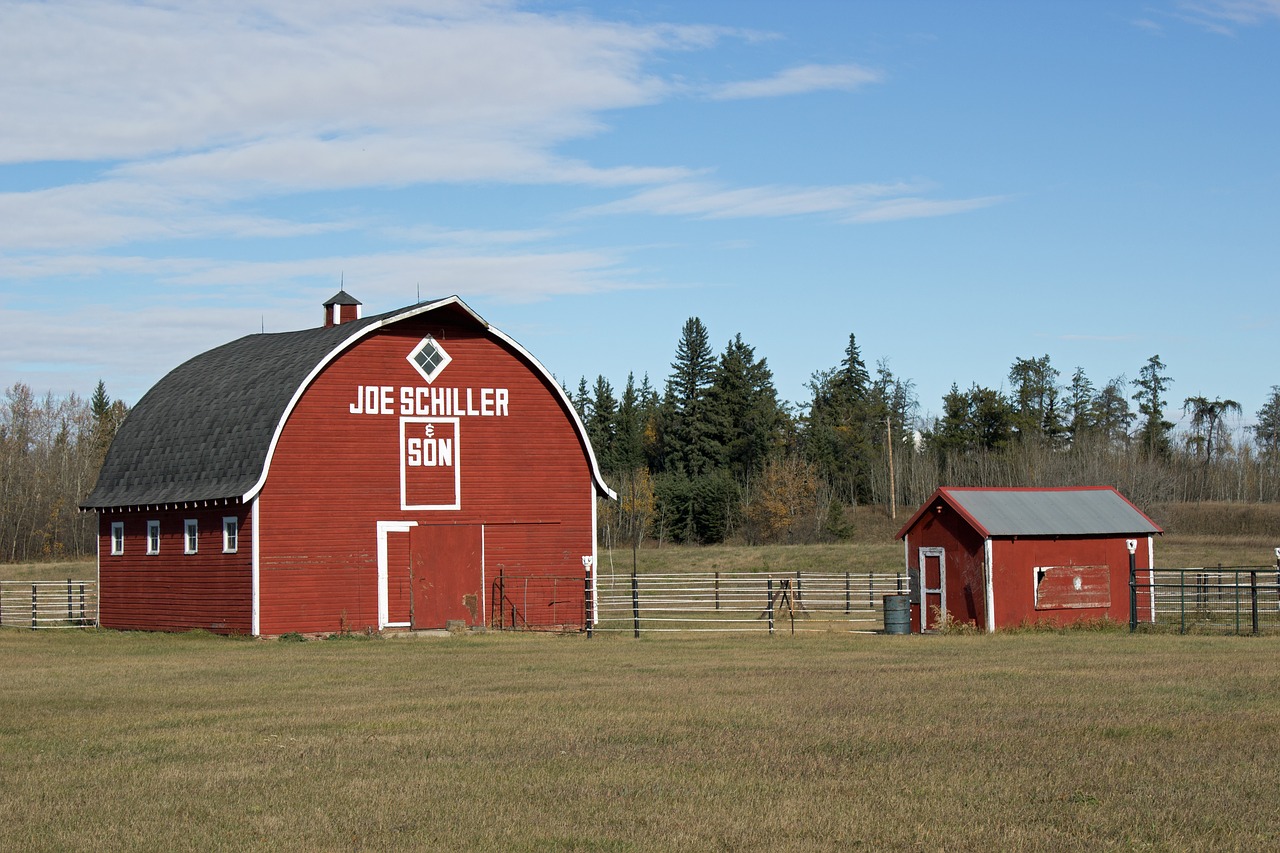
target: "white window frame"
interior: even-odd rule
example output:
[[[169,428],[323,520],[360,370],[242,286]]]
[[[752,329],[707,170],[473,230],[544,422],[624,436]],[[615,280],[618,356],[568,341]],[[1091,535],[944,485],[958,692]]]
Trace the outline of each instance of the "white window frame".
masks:
[[[146,553],[149,555],[155,555],[160,553],[160,522],[157,520],[149,520],[147,523],[147,546]]]
[[[222,521],[223,525],[223,553],[237,553],[238,549],[239,528],[238,517],[233,516],[231,517],[223,517]]]
[[[198,523],[197,519],[184,519],[184,553],[189,555],[198,553]]]
[[[113,556],[123,555],[125,546],[124,535],[124,522],[112,522],[110,529],[111,542],[110,547],[110,554]]]

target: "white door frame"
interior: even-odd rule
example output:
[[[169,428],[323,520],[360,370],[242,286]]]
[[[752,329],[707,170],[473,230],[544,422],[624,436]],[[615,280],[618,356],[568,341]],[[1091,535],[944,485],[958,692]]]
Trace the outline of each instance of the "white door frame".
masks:
[[[379,630],[389,627],[409,627],[410,622],[389,623],[389,600],[388,533],[408,533],[411,528],[417,526],[417,521],[376,521],[377,537],[378,599],[378,614]]]
[[[948,613],[946,599],[946,572],[945,549],[940,547],[920,547],[918,551],[918,563],[920,574],[920,631],[924,632],[928,626],[928,597],[930,593],[940,595],[940,607],[943,614]],[[937,557],[939,564],[939,586],[935,588],[927,587],[926,557]]]

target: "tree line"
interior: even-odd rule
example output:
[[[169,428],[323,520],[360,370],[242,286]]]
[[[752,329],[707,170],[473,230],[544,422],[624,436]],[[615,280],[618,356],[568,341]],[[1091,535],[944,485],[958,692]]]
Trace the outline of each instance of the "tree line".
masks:
[[[0,562],[75,559],[96,553],[96,514],[79,512],[78,505],[94,486],[107,449],[129,408],[121,401],[112,401],[101,380],[88,400],[73,394],[59,399],[50,392],[39,398],[28,385],[17,383],[7,389],[0,412]]]
[[[766,360],[737,334],[717,353],[701,320],[692,316],[682,327],[662,390],[631,374],[619,394],[602,375],[567,392],[584,423],[598,461],[620,499],[600,506],[601,537],[608,546],[631,543],[804,542],[841,539],[853,535],[848,508],[867,504],[913,510],[939,486],[1014,486],[1114,485],[1141,506],[1184,501],[1280,501],[1280,386],[1274,386],[1247,434],[1232,433],[1227,419],[1243,412],[1235,400],[1194,396],[1181,400],[1188,427],[1178,432],[1164,414],[1178,405],[1165,363],[1153,354],[1130,382],[1123,374],[1097,385],[1077,367],[1066,380],[1047,355],[1013,360],[1006,388],[952,385],[937,416],[922,416],[913,381],[894,375],[883,358],[870,368],[851,333],[841,363],[812,373],[805,402],[795,406],[779,398]],[[38,396],[22,382],[7,389],[0,411],[0,561],[78,558],[95,553],[95,515],[79,513],[128,406],[110,398],[101,380],[89,398]]]
[[[717,356],[701,319],[693,316],[683,326],[662,392],[631,374],[619,396],[603,375],[590,384],[584,376],[570,397],[584,423],[602,469],[619,493],[619,502],[601,505],[601,531],[608,545],[642,542],[802,542],[847,538],[853,533],[847,509],[862,503],[915,509],[939,486],[1022,486],[1113,485],[1141,505],[1187,501],[1280,501],[1280,386],[1274,386],[1249,435],[1236,436],[1227,427],[1228,416],[1243,413],[1235,400],[1194,396],[1181,401],[1189,428],[1178,433],[1164,413],[1177,404],[1170,391],[1173,380],[1159,355],[1150,356],[1131,382],[1122,374],[1098,386],[1078,367],[1066,381],[1047,355],[1013,360],[1006,388],[952,386],[942,401],[942,415],[922,417],[913,381],[894,375],[883,358],[870,369],[852,333],[840,364],[815,372],[807,384],[809,399],[797,407],[779,399],[765,358],[736,334]]]

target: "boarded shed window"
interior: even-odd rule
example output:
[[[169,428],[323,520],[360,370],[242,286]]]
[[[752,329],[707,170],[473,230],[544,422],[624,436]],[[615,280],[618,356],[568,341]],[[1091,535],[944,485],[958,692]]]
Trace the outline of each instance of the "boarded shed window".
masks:
[[[1088,566],[1065,566],[1035,567],[1035,610],[1094,608],[1109,608],[1111,603],[1110,568],[1104,565]]]

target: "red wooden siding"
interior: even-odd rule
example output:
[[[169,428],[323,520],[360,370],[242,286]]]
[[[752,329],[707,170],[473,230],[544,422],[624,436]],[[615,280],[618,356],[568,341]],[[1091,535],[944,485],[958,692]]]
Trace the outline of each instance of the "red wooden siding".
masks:
[[[454,524],[484,526],[486,584],[502,566],[536,576],[581,574],[581,556],[594,553],[593,500],[589,462],[571,419],[553,388],[512,350],[483,330],[434,315],[401,322],[360,341],[328,366],[304,393],[281,434],[260,499],[260,632],[359,630],[378,626],[377,521],[412,521],[422,525]],[[464,409],[469,388],[474,409],[479,409],[483,389],[506,389],[508,416],[458,415],[454,449],[460,474],[460,510],[405,510],[401,508],[401,388],[457,388]],[[428,332],[447,350],[453,361],[429,386],[405,357]],[[359,385],[392,388],[392,414],[351,414]],[[577,613],[582,614],[582,592],[577,590]]]
[[[993,537],[991,541],[994,628],[1009,628],[1025,623],[1044,622],[1062,625],[1085,620],[1106,618],[1119,622],[1128,622],[1129,604],[1127,539],[1134,536],[1049,536]],[[907,569],[929,569],[929,561],[921,562],[920,548],[940,548],[944,552],[946,608],[951,618],[987,629],[986,539],[942,498],[937,496],[905,533]],[[1141,573],[1150,568],[1150,537],[1137,537],[1136,566]],[[1037,599],[1037,583],[1045,578],[1038,570],[1050,567],[1048,596]],[[1139,597],[1138,619],[1150,620],[1150,599]],[[911,629],[920,630],[920,605],[912,604]],[[1075,590],[1073,580],[1081,577],[1081,590]],[[927,625],[935,624],[932,614],[928,614]]]
[[[392,531],[387,534],[388,561],[388,621],[393,624],[406,625],[410,624],[411,605],[409,532]]]
[[[204,629],[225,634],[249,634],[252,629],[252,543],[251,514],[242,506],[193,510],[137,511],[102,511],[99,517],[99,618],[101,626],[115,629],[170,630]],[[233,516],[239,520],[238,552],[223,554],[223,518]],[[198,548],[196,554],[185,554],[185,519],[198,521]],[[161,540],[159,554],[147,555],[147,522],[159,520]],[[111,555],[111,523],[124,522],[125,546],[123,555]]]
[[[907,559],[909,567],[920,568],[919,548],[942,548],[944,552],[945,583],[948,613],[960,622],[970,621],[981,627],[985,627],[984,605],[985,600],[983,571],[984,559],[984,539],[943,501],[937,498],[929,512],[923,515],[909,534],[907,540]],[[911,618],[912,630],[918,630],[921,623],[921,608],[919,604],[911,604]],[[934,613],[927,612],[927,622],[931,627],[934,622]]]
[[[1107,618],[1119,622],[1127,622],[1129,613],[1128,556],[1125,537],[1064,537],[1046,538],[997,539],[993,541],[993,575],[996,588],[995,605],[997,627],[1009,627],[1025,622],[1040,621],[1063,625],[1083,620]],[[1036,568],[1041,567],[1066,567],[1070,566],[1103,566],[1109,569],[1109,606],[1098,603],[1091,606],[1036,607]],[[1140,571],[1148,568],[1148,540],[1144,537],[1140,541],[1135,563]],[[1139,620],[1150,619],[1150,603],[1139,596]]]

